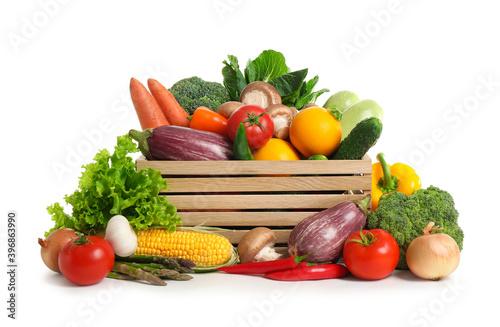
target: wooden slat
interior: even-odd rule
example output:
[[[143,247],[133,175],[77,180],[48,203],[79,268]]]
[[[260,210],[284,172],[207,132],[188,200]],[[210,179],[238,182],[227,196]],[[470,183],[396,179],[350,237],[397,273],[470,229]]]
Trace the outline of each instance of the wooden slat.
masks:
[[[136,160],[138,170],[148,167],[161,171],[162,175],[210,175],[214,176],[247,175],[280,174],[306,175],[327,174],[371,174],[371,158],[367,155],[361,160],[292,160],[270,161],[257,160],[253,161],[151,161],[140,158]]]
[[[285,246],[275,246],[275,251],[280,254],[282,254],[282,257],[280,258],[284,258],[289,257],[288,248]]]
[[[243,236],[244,235],[250,230],[228,230],[226,231],[217,231],[215,232],[226,237],[233,244],[238,244]],[[276,237],[276,243],[286,244],[288,241],[289,236],[292,230],[293,229],[284,229],[282,230],[274,230]]]
[[[297,177],[238,177],[220,178],[216,177],[210,178],[165,178],[168,184],[169,192],[173,193],[196,192],[204,193],[211,192],[262,192],[267,191],[271,192],[276,191],[313,191],[336,190],[366,190],[371,188],[371,175],[363,176],[319,176]]]
[[[318,212],[319,211],[298,211],[276,212],[244,212],[241,211],[237,212],[178,212],[178,213],[182,220],[184,226],[195,226],[199,225],[223,227],[228,226],[294,226],[304,219]]]
[[[290,195],[280,195],[272,194],[260,195],[251,194],[249,195],[199,195],[195,196],[189,195],[168,195],[167,198],[177,209],[196,209],[200,210],[209,209],[298,209],[302,208],[307,209],[325,209],[331,207],[344,201],[349,201],[361,199],[366,195],[363,194],[359,195],[355,194],[351,195],[341,194],[320,194]]]

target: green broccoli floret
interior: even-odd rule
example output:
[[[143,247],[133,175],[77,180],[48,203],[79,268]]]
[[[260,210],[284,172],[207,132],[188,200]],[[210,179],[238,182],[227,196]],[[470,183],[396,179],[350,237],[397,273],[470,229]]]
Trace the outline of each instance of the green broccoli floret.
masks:
[[[221,104],[230,100],[229,94],[223,85],[217,82],[208,82],[196,76],[180,80],[174,84],[172,86],[169,90],[182,107],[187,111],[191,116],[197,107],[204,106],[214,111],[216,111]]]
[[[463,242],[464,234],[458,223],[458,212],[455,207],[454,201],[451,195],[447,192],[433,186],[415,191],[411,196],[398,192],[381,195],[378,208],[369,214],[367,218],[367,229],[383,229],[389,232],[396,240],[400,248],[400,258],[398,264],[397,269],[408,269],[406,261],[406,249],[413,239],[423,234],[423,231],[427,224],[432,221],[444,229],[435,232],[440,232],[445,233],[453,238],[457,243],[460,249],[463,250]]]

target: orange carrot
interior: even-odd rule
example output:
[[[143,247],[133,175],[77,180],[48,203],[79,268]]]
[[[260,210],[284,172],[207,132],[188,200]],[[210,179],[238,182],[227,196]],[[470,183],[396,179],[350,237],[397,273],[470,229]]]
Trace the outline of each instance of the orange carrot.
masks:
[[[189,127],[190,123],[188,119],[188,114],[181,106],[174,97],[169,90],[156,80],[149,78],[148,81],[148,86],[151,93],[155,99],[162,111],[164,115],[167,119],[171,125],[181,126],[185,127]]]
[[[133,104],[139,119],[140,124],[142,129],[144,130],[148,128],[154,128],[165,125],[170,125],[168,121],[161,111],[161,109],[153,97],[144,86],[144,85],[134,78],[131,78],[130,85],[130,92]]]

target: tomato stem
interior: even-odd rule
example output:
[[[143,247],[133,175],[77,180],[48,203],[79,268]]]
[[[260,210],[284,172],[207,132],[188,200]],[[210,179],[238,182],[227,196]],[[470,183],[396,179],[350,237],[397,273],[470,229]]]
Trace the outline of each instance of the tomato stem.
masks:
[[[88,242],[92,243],[91,239],[90,241],[90,236],[88,237],[84,234],[80,232],[76,231],[77,239],[70,237],[72,239],[73,243],[71,246],[68,250],[68,253],[74,245],[83,245],[88,243]]]
[[[247,126],[257,125],[258,126],[264,131],[266,131],[265,128],[259,120],[265,114],[267,114],[267,112],[262,113],[257,116],[256,115],[255,113],[250,113],[247,111],[246,111],[248,118],[242,121],[242,123],[246,122],[250,123]]]
[[[374,237],[374,236],[371,232],[367,231],[366,235],[364,235],[362,230],[360,230],[360,238],[362,239],[352,239],[348,240],[348,242],[351,241],[358,243],[366,247],[372,244],[377,241],[378,241],[378,239]]]

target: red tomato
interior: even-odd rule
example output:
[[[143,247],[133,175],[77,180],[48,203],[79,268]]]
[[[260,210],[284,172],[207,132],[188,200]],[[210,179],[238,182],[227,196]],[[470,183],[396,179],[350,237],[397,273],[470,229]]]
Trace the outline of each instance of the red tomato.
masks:
[[[112,247],[109,242],[102,238],[97,236],[86,236],[81,233],[77,233],[78,238],[65,244],[61,250],[59,256],[58,261],[61,273],[70,281],[78,285],[89,285],[97,283],[106,277],[113,268],[115,256]]]
[[[343,250],[343,254],[344,262],[349,271],[355,276],[362,279],[371,280],[375,280],[384,278],[391,274],[397,266],[399,259],[399,247],[396,241],[392,235],[386,231],[381,229],[362,230],[363,237],[360,232],[356,232],[349,236],[346,241]]]
[[[274,130],[274,124],[270,116],[265,109],[256,105],[244,105],[233,112],[229,118],[228,123],[228,135],[233,142],[234,142],[236,132],[241,122],[244,122],[248,143],[250,149],[256,149],[265,145],[272,137]]]

